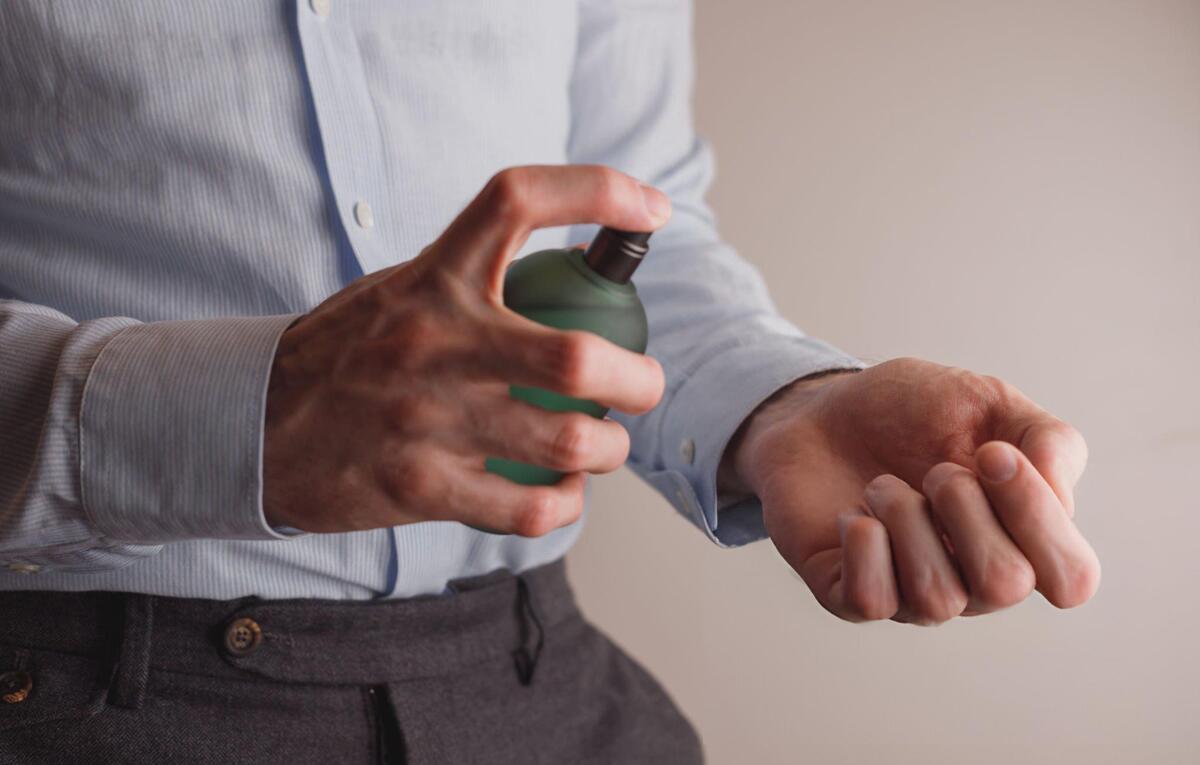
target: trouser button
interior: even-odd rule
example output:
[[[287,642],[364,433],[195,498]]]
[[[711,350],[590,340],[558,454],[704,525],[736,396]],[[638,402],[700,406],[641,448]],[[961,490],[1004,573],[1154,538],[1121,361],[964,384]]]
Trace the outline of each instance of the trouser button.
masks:
[[[33,679],[29,672],[17,670],[0,673],[0,700],[9,704],[14,704],[22,702],[28,697],[33,685]]]
[[[242,617],[233,621],[227,626],[224,636],[224,646],[227,652],[234,656],[245,656],[258,648],[262,640],[262,631],[258,623],[249,617]]]

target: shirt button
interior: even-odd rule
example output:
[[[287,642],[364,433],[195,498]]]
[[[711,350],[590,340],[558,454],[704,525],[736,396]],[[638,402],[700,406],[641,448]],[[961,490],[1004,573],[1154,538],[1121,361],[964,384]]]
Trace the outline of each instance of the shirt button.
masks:
[[[690,465],[694,462],[695,454],[695,444],[693,440],[689,438],[685,438],[680,442],[679,452],[680,456],[684,462]]]
[[[364,201],[358,201],[353,208],[354,217],[359,226],[364,229],[369,229],[373,227],[375,222],[372,209],[368,203]]]
[[[0,700],[8,704],[15,704],[23,702],[28,696],[33,686],[32,676],[27,672],[18,670],[5,672],[0,675]]]
[[[39,572],[42,569],[40,565],[28,563],[13,563],[8,565],[8,569],[12,572],[20,574],[30,574]]]
[[[331,10],[331,0],[310,0],[310,7],[313,12],[320,17],[327,17]]]
[[[224,636],[224,646],[227,652],[238,657],[247,655],[258,648],[262,640],[262,631],[257,622],[247,616],[235,620],[227,626]]]

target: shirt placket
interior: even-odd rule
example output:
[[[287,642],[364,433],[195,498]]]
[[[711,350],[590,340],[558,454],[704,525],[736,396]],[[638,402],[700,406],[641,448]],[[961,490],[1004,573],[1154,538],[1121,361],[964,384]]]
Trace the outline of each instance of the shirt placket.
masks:
[[[349,14],[351,10],[348,0],[297,0],[297,18],[300,43],[337,214],[364,274],[395,264],[397,251],[394,246],[396,221],[388,219],[393,211],[383,135],[369,90],[357,41]]]
[[[352,253],[364,274],[396,264],[398,223],[395,219],[383,135],[367,84],[362,59],[350,16],[350,0],[297,0],[296,9],[299,39],[337,217],[347,237]],[[390,528],[379,531],[388,534],[390,555],[383,576],[382,597],[395,593],[398,571],[396,529]]]

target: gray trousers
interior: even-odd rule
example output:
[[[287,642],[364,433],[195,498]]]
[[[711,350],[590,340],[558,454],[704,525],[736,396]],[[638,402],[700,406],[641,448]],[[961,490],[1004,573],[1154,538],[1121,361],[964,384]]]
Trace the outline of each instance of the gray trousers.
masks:
[[[450,596],[366,603],[317,600],[200,600],[114,593],[0,592],[0,763],[279,763],[690,763],[702,761],[698,736],[663,690],[637,663],[581,617],[560,561],[516,577],[504,571],[453,583]]]

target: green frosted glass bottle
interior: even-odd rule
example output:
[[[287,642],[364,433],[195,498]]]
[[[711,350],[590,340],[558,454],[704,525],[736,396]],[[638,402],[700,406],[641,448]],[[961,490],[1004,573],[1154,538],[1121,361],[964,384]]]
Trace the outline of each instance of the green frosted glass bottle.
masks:
[[[506,306],[529,319],[557,329],[590,331],[622,347],[640,353],[645,351],[647,343],[647,324],[646,315],[630,277],[647,253],[650,234],[602,228],[587,248],[544,250],[518,259],[507,270],[502,297]],[[591,401],[573,398],[542,389],[513,386],[510,393],[513,397],[552,411],[580,411],[597,418],[605,417],[607,409]],[[497,458],[487,458],[486,469],[526,486],[555,484],[563,474],[544,467]]]

